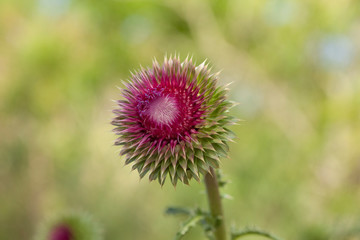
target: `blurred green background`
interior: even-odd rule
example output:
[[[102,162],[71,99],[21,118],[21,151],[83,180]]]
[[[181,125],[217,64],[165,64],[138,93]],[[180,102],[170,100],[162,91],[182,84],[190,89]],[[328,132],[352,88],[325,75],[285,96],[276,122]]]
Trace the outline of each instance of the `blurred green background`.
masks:
[[[56,212],[78,209],[88,212],[103,226],[105,239],[172,239],[179,226],[179,219],[163,215],[165,207],[177,205],[207,207],[202,183],[192,182],[190,187],[180,184],[174,189],[168,182],[162,189],[156,182],[140,181],[138,175],[118,157],[118,148],[113,146],[114,136],[110,123],[114,106],[112,99],[119,99],[120,80],[129,78],[129,71],[150,65],[153,57],[162,61],[164,54],[179,53],[183,59],[189,54],[199,63],[208,58],[215,72],[221,70],[221,84],[233,82],[229,99],[241,103],[231,112],[245,121],[233,128],[239,138],[231,146],[230,159],[223,160],[223,171],[232,182],[223,190],[233,196],[233,200],[225,200],[224,204],[228,227],[258,226],[271,231],[285,239],[297,240],[360,239],[360,2],[355,0],[328,1],[324,0],[231,0],[185,1],[59,0],[1,0],[0,5],[0,240],[31,239],[42,220]],[[200,229],[196,229],[183,239],[205,239]]]

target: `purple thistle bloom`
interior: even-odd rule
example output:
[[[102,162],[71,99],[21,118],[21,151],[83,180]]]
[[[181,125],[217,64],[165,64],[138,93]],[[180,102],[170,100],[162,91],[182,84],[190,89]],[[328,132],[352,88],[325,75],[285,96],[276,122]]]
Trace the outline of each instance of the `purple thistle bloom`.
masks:
[[[53,215],[52,217],[42,223],[39,227],[34,239],[37,240],[99,240],[103,239],[102,237],[101,230],[88,214],[82,212],[74,211],[75,212],[70,212],[58,214]]]
[[[155,60],[152,68],[144,69],[132,75],[129,83],[125,83],[125,87],[122,91],[123,100],[116,101],[119,108],[113,111],[116,116],[111,123],[115,126],[114,132],[119,136],[114,144],[123,146],[120,154],[126,156],[125,164],[133,163],[132,170],[137,169],[142,179],[149,172],[149,180],[157,180],[163,185],[168,174],[174,186],[179,179],[187,185],[189,179],[194,178],[199,181],[200,175],[209,172],[211,167],[215,168],[219,167],[219,158],[227,156],[228,148],[227,142],[233,135],[231,131],[227,129],[226,125],[233,123],[233,119],[227,115],[228,108],[232,105],[226,98],[227,89],[217,86],[217,75],[211,74],[207,65],[203,64],[196,66],[188,59],[181,63],[178,57],[166,59],[161,67]]]
[[[51,233],[50,234],[49,240],[73,240],[73,235],[71,229],[67,226],[63,224],[61,225],[55,226]]]

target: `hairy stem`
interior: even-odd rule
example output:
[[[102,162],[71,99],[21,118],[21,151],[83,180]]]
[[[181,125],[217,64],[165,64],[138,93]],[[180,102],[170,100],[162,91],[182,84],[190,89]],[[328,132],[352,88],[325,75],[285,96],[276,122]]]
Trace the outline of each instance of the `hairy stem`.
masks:
[[[218,182],[216,176],[216,174],[213,168],[210,168],[210,173],[205,174],[205,183],[207,192],[209,207],[212,215],[216,220],[215,228],[214,232],[215,238],[217,240],[226,240],[226,230],[224,220],[224,216],[222,206],[221,197],[220,195]]]

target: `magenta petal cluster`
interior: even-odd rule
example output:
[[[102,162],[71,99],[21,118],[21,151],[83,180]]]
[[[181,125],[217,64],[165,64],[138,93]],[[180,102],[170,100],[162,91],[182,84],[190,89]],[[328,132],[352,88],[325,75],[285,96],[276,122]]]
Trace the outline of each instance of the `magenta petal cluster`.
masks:
[[[73,238],[73,234],[70,228],[64,224],[56,226],[55,226],[50,234],[50,236],[49,240],[74,240]]]
[[[227,141],[231,139],[233,134],[226,126],[234,122],[233,118],[227,115],[228,109],[232,104],[226,98],[227,88],[217,86],[217,74],[211,74],[206,63],[196,66],[190,58],[181,63],[178,57],[166,59],[161,67],[155,59],[152,68],[142,69],[134,74],[122,90],[122,99],[117,101],[118,108],[113,111],[116,115],[112,122],[115,127],[114,131],[118,136],[115,145],[122,145],[121,155],[125,155],[127,164],[132,164],[133,170],[137,169],[142,179],[148,172],[150,180],[158,180],[162,186],[168,174],[174,186],[179,180],[187,184],[192,177],[200,181],[200,174],[205,174],[210,171],[210,167],[217,168],[221,157],[227,156],[228,148]]]

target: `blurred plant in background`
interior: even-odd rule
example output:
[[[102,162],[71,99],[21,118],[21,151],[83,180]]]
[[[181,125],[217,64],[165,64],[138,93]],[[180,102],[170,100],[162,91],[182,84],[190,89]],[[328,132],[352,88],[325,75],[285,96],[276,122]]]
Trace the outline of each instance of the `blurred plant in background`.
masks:
[[[101,231],[98,225],[93,221],[89,215],[75,211],[70,212],[57,215],[51,217],[47,222],[43,222],[38,231],[36,235],[35,240],[102,240]]]
[[[228,223],[235,222],[243,226],[256,224],[262,228],[269,229],[286,239],[320,240],[327,239],[359,239],[360,213],[359,203],[360,197],[360,83],[359,79],[360,3],[354,0],[334,1],[267,0],[149,1],[2,0],[0,7],[0,239],[27,239],[34,234],[36,226],[51,212],[81,206],[104,226],[104,239],[168,239],[177,231],[176,219],[158,216],[156,221],[151,217],[162,211],[164,204],[191,205],[196,198],[200,207],[205,206],[201,184],[193,184],[191,188],[179,185],[175,191],[168,183],[160,190],[156,184],[139,183],[137,174],[131,173],[128,167],[121,168],[112,145],[111,120],[112,99],[119,98],[115,86],[128,77],[128,69],[135,69],[139,64],[148,65],[153,56],[160,58],[166,53],[177,52],[184,56],[191,52],[199,59],[208,57],[210,62],[220,70],[223,83],[233,82],[230,99],[241,103],[233,112],[246,121],[234,130],[241,144],[231,145],[231,159],[222,167],[233,183],[226,185],[226,191],[232,193],[234,200],[224,201]],[[196,229],[183,239],[201,239],[202,233]]]

